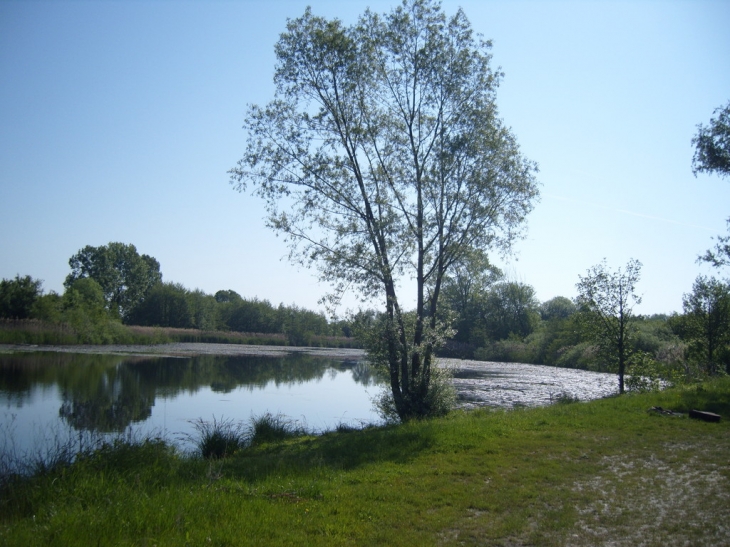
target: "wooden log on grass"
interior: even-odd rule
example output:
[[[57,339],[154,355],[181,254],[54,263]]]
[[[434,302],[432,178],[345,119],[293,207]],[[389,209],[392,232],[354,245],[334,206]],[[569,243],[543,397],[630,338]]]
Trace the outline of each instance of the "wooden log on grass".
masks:
[[[698,419],[709,422],[720,422],[721,416],[717,414],[709,412],[696,410],[690,410],[689,414],[690,418]]]

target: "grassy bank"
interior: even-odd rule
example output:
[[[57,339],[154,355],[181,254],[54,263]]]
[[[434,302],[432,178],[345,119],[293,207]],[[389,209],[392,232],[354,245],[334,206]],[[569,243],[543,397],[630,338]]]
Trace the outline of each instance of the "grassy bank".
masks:
[[[298,336],[296,342],[289,335],[278,333],[253,333],[158,327],[130,326],[115,322],[108,322],[101,325],[91,325],[85,330],[76,329],[66,323],[56,323],[30,319],[17,320],[9,319],[0,319],[0,344],[72,345],[79,344],[135,344],[142,345],[184,342],[201,343],[229,343],[234,344],[291,346],[302,345],[316,347],[347,348],[360,347],[353,338],[307,334]]]
[[[558,404],[548,408],[457,413],[440,420],[255,444],[219,461],[181,456],[162,442],[112,447],[82,458],[74,464],[5,485],[0,508],[0,544],[7,545],[480,545],[727,545],[730,534],[730,379],[724,378],[707,384],[652,394],[624,396],[585,403]],[[694,407],[722,414],[723,422],[709,423],[647,411],[654,406],[685,412]]]

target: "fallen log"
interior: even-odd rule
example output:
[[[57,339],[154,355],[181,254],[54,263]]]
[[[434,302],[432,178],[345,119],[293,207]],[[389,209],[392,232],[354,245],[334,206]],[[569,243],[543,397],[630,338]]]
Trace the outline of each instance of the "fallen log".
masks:
[[[690,418],[699,419],[708,422],[720,422],[721,416],[717,414],[709,412],[696,410],[690,410],[689,414]]]

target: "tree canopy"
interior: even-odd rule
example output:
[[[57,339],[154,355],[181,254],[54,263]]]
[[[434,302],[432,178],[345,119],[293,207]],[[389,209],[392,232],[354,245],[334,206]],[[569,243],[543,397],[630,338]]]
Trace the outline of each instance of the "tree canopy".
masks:
[[[124,320],[131,311],[144,297],[151,288],[162,281],[159,262],[154,258],[145,254],[139,255],[134,245],[112,242],[107,245],[96,247],[87,245],[68,260],[72,271],[63,284],[68,289],[79,279],[88,277],[94,279],[101,287],[108,309]]]
[[[730,101],[725,106],[715,109],[714,114],[717,116],[712,118],[707,126],[697,125],[697,133],[692,140],[695,150],[692,162],[692,168],[695,175],[699,172],[714,173],[722,177],[730,176]]]
[[[722,177],[730,177],[730,101],[726,106],[718,108],[713,112],[718,116],[711,119],[708,126],[698,125],[698,131],[691,143],[696,147],[692,162],[693,173],[703,172],[716,174]],[[718,268],[730,265],[730,236],[717,236],[717,242],[714,249],[710,249],[703,255],[699,257],[698,261],[707,262]],[[728,233],[730,234],[730,219],[728,219]]]
[[[24,319],[30,317],[35,303],[42,293],[42,281],[35,279],[28,275],[22,277],[18,274],[14,279],[2,279],[0,282],[0,318],[11,318]]]
[[[250,106],[245,124],[248,134],[247,151],[231,173],[234,186],[241,191],[250,186],[267,203],[268,225],[288,237],[292,259],[318,268],[321,279],[334,285],[333,302],[350,286],[366,299],[381,298],[385,308],[383,361],[389,373],[393,403],[401,420],[435,413],[429,398],[439,298],[445,277],[453,266],[475,250],[508,251],[515,238],[521,235],[525,219],[537,197],[536,165],[522,156],[515,137],[497,115],[496,91],[502,74],[491,69],[490,43],[475,36],[463,10],[448,18],[433,0],[408,0],[387,14],[379,15],[367,10],[353,26],[315,16],[309,8],[301,17],[289,21],[276,46],[275,97],[266,107]],[[413,329],[407,328],[399,280],[412,277],[416,284]]]

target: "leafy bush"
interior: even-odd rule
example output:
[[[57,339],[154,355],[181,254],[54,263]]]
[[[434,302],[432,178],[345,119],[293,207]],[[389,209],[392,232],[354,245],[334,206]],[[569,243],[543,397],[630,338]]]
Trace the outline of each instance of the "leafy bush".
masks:
[[[431,417],[438,417],[445,416],[454,408],[456,401],[456,391],[453,384],[453,369],[435,364],[431,369],[431,377],[427,393],[421,402],[427,410],[421,415]],[[392,391],[388,385],[372,400],[378,413],[386,422],[395,423],[401,421],[397,411]]]
[[[638,352],[630,357],[627,369],[626,386],[627,390],[631,392],[645,392],[658,391],[662,386],[662,381],[666,376],[666,367],[655,360],[652,356],[645,352]]]

